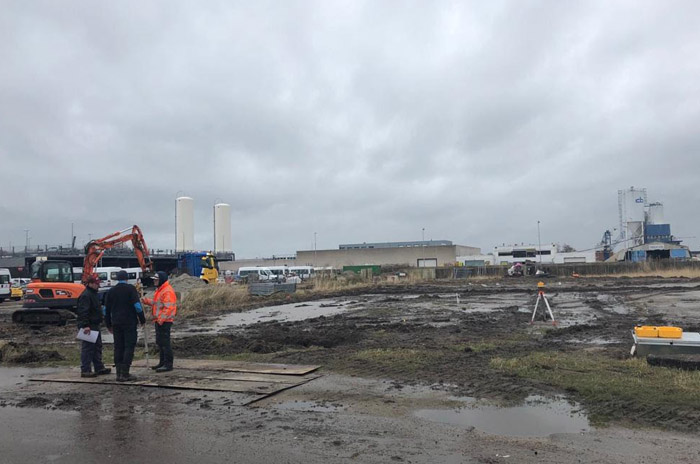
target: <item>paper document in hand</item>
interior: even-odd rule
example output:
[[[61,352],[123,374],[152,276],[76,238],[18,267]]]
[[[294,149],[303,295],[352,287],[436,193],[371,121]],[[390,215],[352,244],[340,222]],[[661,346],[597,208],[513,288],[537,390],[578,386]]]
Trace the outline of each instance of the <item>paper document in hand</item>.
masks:
[[[85,341],[92,343],[96,343],[97,339],[98,336],[100,332],[96,330],[91,330],[89,334],[84,333],[82,328],[78,330],[77,339]]]

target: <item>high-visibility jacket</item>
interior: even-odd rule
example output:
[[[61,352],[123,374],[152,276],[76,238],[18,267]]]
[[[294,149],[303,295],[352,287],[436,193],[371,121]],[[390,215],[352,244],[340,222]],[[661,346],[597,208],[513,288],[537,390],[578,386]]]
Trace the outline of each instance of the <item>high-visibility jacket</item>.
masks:
[[[166,322],[173,322],[177,309],[176,294],[169,282],[166,282],[156,289],[153,299],[146,299],[143,301],[147,304],[152,305],[152,311],[153,319],[160,325]]]

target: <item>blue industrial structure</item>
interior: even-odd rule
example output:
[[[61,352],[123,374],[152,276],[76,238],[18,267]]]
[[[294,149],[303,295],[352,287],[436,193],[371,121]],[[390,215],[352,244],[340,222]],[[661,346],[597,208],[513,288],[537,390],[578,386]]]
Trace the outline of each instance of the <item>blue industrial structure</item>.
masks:
[[[645,243],[656,242],[670,243],[674,241],[671,234],[670,224],[652,224],[646,223],[644,233]]]
[[[619,243],[624,243],[625,248],[614,255],[615,260],[625,260],[635,262],[664,259],[689,259],[691,255],[689,249],[681,244],[671,233],[671,225],[665,220],[663,203],[657,202],[648,203],[646,189],[632,188],[618,191],[618,197],[621,235]],[[601,243],[604,251],[611,249],[610,234],[607,230]]]

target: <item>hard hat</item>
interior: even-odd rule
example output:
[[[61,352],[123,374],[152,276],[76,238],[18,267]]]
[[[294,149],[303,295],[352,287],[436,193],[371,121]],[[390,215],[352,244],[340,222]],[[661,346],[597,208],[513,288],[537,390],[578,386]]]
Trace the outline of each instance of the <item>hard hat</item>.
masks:
[[[539,288],[543,288],[545,287],[545,283],[541,281],[539,283],[538,281],[537,287]]]

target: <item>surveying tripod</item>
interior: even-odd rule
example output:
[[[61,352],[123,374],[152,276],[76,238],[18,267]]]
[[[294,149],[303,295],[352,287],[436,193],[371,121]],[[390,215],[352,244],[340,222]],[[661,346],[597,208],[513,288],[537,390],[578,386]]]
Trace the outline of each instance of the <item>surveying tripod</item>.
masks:
[[[538,282],[538,294],[535,306],[530,323],[533,324],[536,316],[538,307],[540,300],[544,300],[547,310],[543,315],[545,321],[548,313],[552,321],[552,324],[556,326],[557,323],[554,317],[550,306],[544,291],[545,286],[544,282]]]

